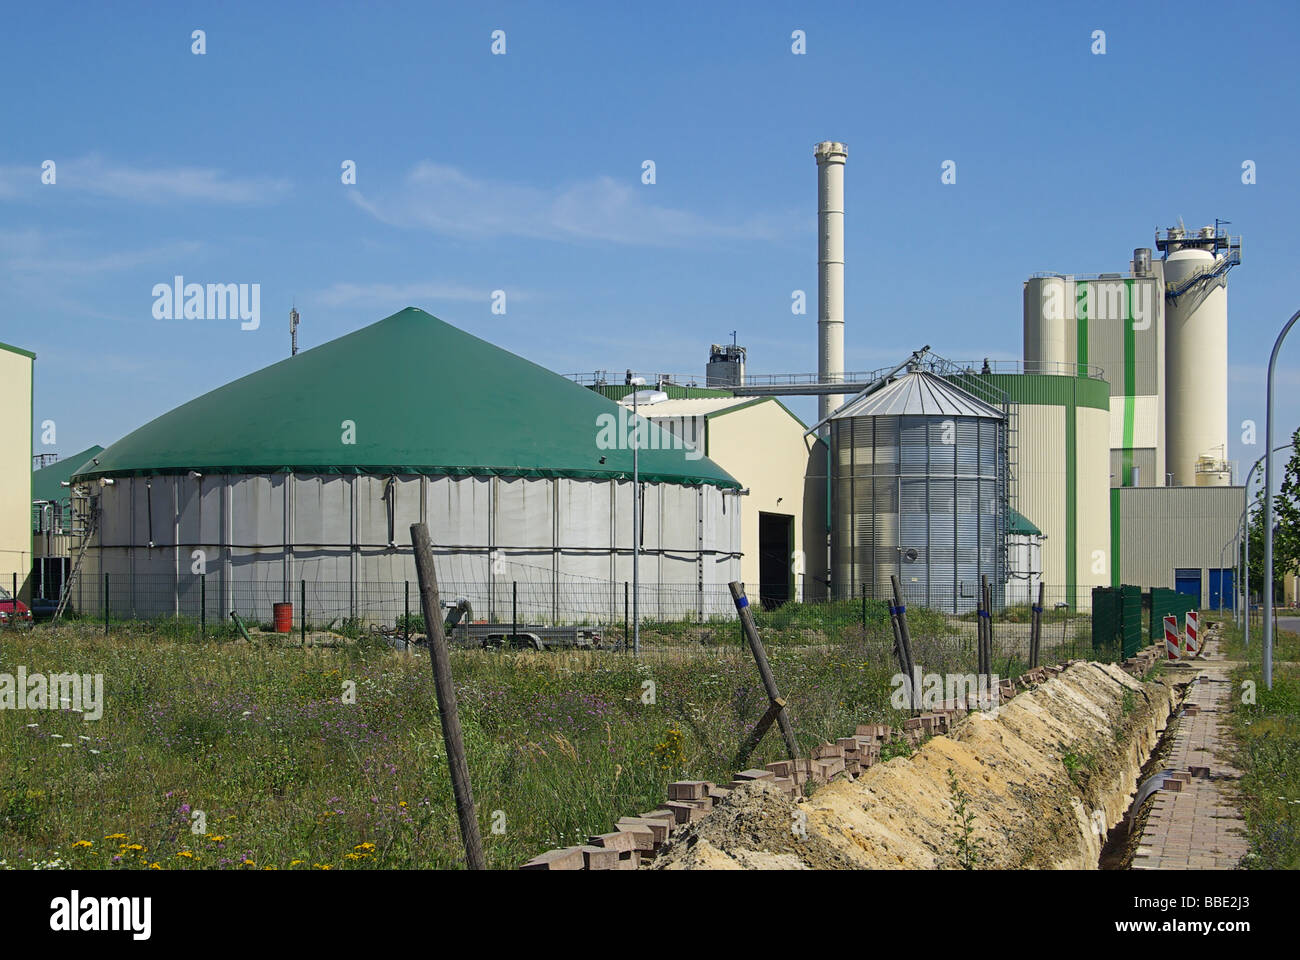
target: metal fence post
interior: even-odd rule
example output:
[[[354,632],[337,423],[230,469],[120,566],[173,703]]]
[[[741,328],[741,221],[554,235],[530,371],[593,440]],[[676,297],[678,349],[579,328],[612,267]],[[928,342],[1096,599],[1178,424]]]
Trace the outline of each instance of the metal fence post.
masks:
[[[304,648],[306,643],[306,626],[307,620],[305,579],[300,579],[300,635]]]
[[[518,633],[517,596],[517,581],[512,581],[512,630],[511,643],[513,644]]]
[[[104,575],[104,584],[103,593],[104,601],[103,605],[104,609],[104,627],[105,637],[109,632],[109,575],[106,571]]]
[[[200,598],[201,608],[200,613],[201,637],[206,640],[206,572],[200,575]]]
[[[867,601],[866,584],[863,582],[861,594],[861,615],[862,627],[865,633],[867,627]]]
[[[630,651],[629,636],[629,586],[628,581],[624,580],[624,598],[623,609],[625,652]]]
[[[404,641],[408,649],[410,645],[410,583],[407,579],[404,583]]]

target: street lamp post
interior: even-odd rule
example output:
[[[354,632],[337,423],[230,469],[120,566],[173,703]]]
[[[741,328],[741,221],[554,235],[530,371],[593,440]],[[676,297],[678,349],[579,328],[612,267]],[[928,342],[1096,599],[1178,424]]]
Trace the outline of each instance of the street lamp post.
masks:
[[[1300,316],[1300,311],[1296,311],[1290,318],[1279,333],[1271,354],[1267,373],[1265,459],[1264,523],[1265,552],[1264,559],[1264,580],[1266,589],[1264,616],[1263,678],[1267,689],[1272,689],[1273,599],[1273,514],[1272,491],[1273,472],[1272,467],[1273,387],[1276,361],[1283,341]]]
[[[1243,499],[1244,503],[1241,520],[1239,522],[1239,535],[1243,541],[1243,547],[1238,553],[1238,562],[1245,566],[1240,579],[1244,596],[1244,645],[1249,648],[1249,542],[1248,516],[1249,506],[1254,504],[1248,502],[1250,481],[1257,469],[1269,455],[1267,453],[1256,460],[1247,475],[1243,489]],[[1292,444],[1288,443],[1273,449],[1273,453],[1292,448]],[[1254,503],[1259,503],[1261,498],[1257,497]]]
[[[633,405],[632,446],[633,460],[633,586],[632,590],[633,646],[634,655],[639,656],[639,563],[641,520],[640,516],[639,471],[639,386],[644,384],[644,378],[636,377],[629,381],[634,388],[632,393]]]

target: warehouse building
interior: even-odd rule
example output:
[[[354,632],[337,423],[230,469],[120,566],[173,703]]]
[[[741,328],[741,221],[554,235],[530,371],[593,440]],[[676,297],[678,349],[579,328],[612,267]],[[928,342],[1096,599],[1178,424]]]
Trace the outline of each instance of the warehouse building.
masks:
[[[632,452],[625,436],[611,439],[603,428],[619,405],[413,307],[386,319],[255,372],[174,409],[111,445],[73,478],[99,517],[77,585],[79,609],[95,609],[101,575],[111,574],[130,615],[197,613],[201,590],[211,609],[225,613],[239,600],[267,617],[272,602],[293,600],[300,580],[310,581],[317,596],[329,584],[336,614],[378,620],[367,607],[368,584],[415,581],[408,525],[421,520],[429,525],[440,580],[487,611],[518,583],[526,602],[521,615],[559,618],[564,592],[586,584],[585,608],[622,607],[622,581],[632,580],[633,526]],[[739,482],[715,463],[664,442],[640,453],[640,575],[647,592],[645,615],[695,616],[740,569]]]
[[[0,446],[0,587],[15,593],[26,602],[30,597],[28,582],[32,561],[31,506],[33,427],[33,378],[35,354],[0,342],[0,408],[5,414],[6,442]]]
[[[697,454],[705,455],[739,482],[744,487],[739,500],[742,553],[739,578],[770,607],[789,601],[824,597],[826,581],[826,444],[807,433],[808,427],[775,397],[752,398],[721,395],[672,398],[665,390],[640,391],[637,408],[640,415],[673,436],[680,437]],[[702,392],[694,388],[679,388],[678,392]],[[619,402],[629,406],[630,394]]]

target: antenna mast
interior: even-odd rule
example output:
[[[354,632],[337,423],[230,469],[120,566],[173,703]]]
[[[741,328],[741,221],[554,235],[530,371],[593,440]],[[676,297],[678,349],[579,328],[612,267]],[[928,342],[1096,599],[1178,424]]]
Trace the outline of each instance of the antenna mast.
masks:
[[[297,339],[297,335],[296,331],[300,321],[300,316],[295,305],[291,307],[289,318],[289,325],[291,336],[291,356],[295,356],[298,351]]]

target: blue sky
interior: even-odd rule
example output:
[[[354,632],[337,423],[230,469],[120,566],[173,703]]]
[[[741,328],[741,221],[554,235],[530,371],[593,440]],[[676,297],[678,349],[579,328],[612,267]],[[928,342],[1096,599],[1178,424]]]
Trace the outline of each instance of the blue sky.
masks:
[[[11,6],[0,46],[0,293],[0,339],[38,353],[35,421],[55,420],[59,454],[110,442],[182,402],[288,355],[287,309],[297,301],[304,349],[413,305],[561,373],[605,368],[701,374],[708,347],[737,331],[755,373],[816,371],[815,314],[791,315],[791,290],[816,291],[815,142],[846,141],[846,367],[863,370],[894,362],[926,342],[951,359],[1020,358],[1022,281],[1034,271],[1118,272],[1160,226],[1228,219],[1245,240],[1244,261],[1230,279],[1230,456],[1248,465],[1263,448],[1240,445],[1240,421],[1263,418],[1263,371],[1274,336],[1297,303],[1298,87],[1294,61],[1300,18],[1296,4],[647,4],[136,4]],[[261,283],[261,328],[245,332],[235,320],[155,320],[152,288],[178,274],[196,283]],[[1300,343],[1292,343],[1279,378],[1279,435],[1300,423]],[[491,290],[506,290],[507,314],[492,315]],[[942,161],[957,162],[957,184],[940,184]],[[806,31],[807,54],[791,54],[793,30]],[[1241,184],[1242,161],[1256,162],[1258,183]],[[40,184],[44,160],[57,162],[57,183]],[[206,54],[191,54],[193,29],[206,31]],[[343,161],[356,162],[357,184],[339,182]],[[495,29],[506,31],[506,55],[490,53]],[[1106,55],[1090,53],[1095,29],[1106,31]],[[640,182],[644,160],[656,163],[656,184]]]

